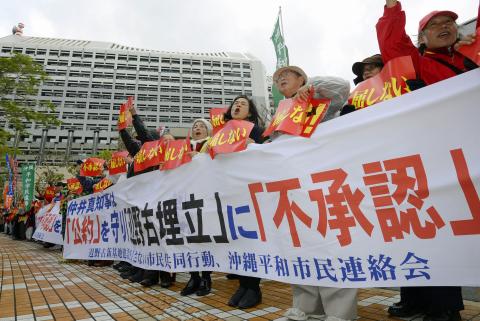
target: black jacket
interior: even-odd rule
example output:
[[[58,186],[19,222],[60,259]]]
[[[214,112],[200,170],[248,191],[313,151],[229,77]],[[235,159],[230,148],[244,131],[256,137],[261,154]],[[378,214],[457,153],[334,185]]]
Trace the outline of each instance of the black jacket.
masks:
[[[149,141],[154,141],[160,139],[160,135],[158,134],[156,130],[147,129],[143,122],[138,114],[136,114],[132,116],[132,122],[138,138],[141,142],[142,144]]]

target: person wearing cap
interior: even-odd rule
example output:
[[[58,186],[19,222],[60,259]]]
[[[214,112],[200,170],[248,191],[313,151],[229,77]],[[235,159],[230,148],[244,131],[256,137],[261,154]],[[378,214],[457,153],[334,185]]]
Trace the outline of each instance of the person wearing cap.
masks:
[[[327,98],[331,100],[330,105],[322,121],[326,121],[332,119],[337,116],[339,111],[348,97],[350,88],[349,82],[339,77],[325,76],[315,77],[309,80],[306,74],[300,67],[294,66],[288,66],[277,69],[272,77],[274,83],[282,94],[287,98],[297,97],[301,99],[308,99],[310,89],[313,88],[314,92],[314,99]]]
[[[292,284],[292,290],[293,300],[292,307],[285,312],[284,316],[289,320],[299,320],[324,319],[330,321],[353,320],[357,318],[357,289],[345,288],[339,288],[299,285]],[[337,77],[330,77],[326,76],[313,78],[309,80],[305,72],[300,68],[296,66],[287,66],[277,70],[273,76],[274,83],[282,94],[287,98],[291,98],[295,97],[303,99],[307,99],[311,88],[313,87],[315,98],[327,98],[331,100],[330,105],[322,122],[330,120],[337,116],[339,111],[346,101],[349,95],[350,86],[348,81]]]
[[[372,56],[367,58],[366,58],[360,62],[355,62],[352,66],[352,71],[357,77],[353,81],[356,86],[361,82],[377,75],[383,68],[384,65],[381,54],[376,54]]]
[[[456,24],[457,14],[451,11],[432,11],[419,21],[418,49],[415,47],[405,31],[406,18],[400,2],[396,0],[386,0],[386,5],[384,9],[384,14],[379,20],[376,26],[379,45],[385,63],[394,58],[407,55],[411,56],[418,79],[429,85],[454,76],[477,67],[474,63],[455,50],[459,45],[470,44],[475,41],[474,35],[470,35],[459,41],[458,36],[458,29]],[[421,312],[425,312],[424,321],[456,321],[461,319],[459,311],[464,309],[461,291],[461,287],[402,287],[400,291],[401,301],[389,307],[388,312],[391,316],[400,317],[407,317],[415,315]]]
[[[383,15],[376,24],[377,38],[384,63],[401,56],[411,56],[418,79],[424,81],[426,86],[478,67],[470,60],[454,49],[461,45],[472,44],[475,40],[474,35],[469,35],[460,41],[456,22],[457,14],[451,11],[433,11],[420,20],[418,31],[418,49],[412,42],[405,31],[406,17],[400,2],[396,0],[387,0]]]
[[[352,66],[352,71],[357,77],[353,81],[356,86],[363,81],[373,77],[380,73],[384,66],[382,58],[380,54],[376,54],[359,62],[355,62]],[[346,104],[342,109],[340,113],[341,116],[352,112],[356,110],[355,106],[350,104]]]

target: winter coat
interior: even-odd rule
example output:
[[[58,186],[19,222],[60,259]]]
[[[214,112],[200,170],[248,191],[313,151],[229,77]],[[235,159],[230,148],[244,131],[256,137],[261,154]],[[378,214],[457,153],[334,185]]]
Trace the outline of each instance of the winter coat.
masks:
[[[399,1],[396,6],[389,8],[385,6],[383,15],[379,20],[376,26],[378,43],[384,63],[401,56],[411,56],[417,76],[417,79],[421,79],[428,85],[454,76],[460,73],[467,71],[473,67],[467,61],[466,57],[452,48],[441,48],[438,50],[425,50],[423,54],[418,49],[412,42],[405,31],[406,17]]]

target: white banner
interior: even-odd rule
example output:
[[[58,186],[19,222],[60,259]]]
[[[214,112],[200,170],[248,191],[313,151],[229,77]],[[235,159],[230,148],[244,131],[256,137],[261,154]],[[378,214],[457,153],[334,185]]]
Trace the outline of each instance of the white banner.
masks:
[[[63,244],[63,240],[61,231],[62,227],[62,218],[60,214],[60,202],[56,202],[43,206],[36,214],[36,229],[33,235],[33,238],[38,240],[55,244],[61,245]]]
[[[433,285],[479,286],[480,201],[477,192],[480,187],[480,150],[478,140],[480,112],[480,71],[476,70],[414,92],[321,124],[311,139],[283,135],[271,143],[260,145],[251,144],[245,152],[217,156],[213,161],[208,155],[196,155],[192,162],[172,171],[157,171],[130,178],[102,192],[69,202],[64,251],[64,258],[81,259],[120,259],[148,269],[175,271],[203,270],[229,272],[292,283],[341,287],[373,287]]]

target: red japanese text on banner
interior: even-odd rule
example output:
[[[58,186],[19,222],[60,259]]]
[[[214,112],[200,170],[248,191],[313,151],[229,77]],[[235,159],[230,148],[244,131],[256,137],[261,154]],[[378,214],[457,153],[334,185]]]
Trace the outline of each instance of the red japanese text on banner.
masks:
[[[71,179],[67,179],[67,187],[70,192],[78,195],[82,193],[83,189],[83,188],[78,178],[69,178]]]
[[[313,94],[313,89],[312,87],[309,97],[306,101],[304,100],[290,98],[280,101],[278,108],[268,128],[264,131],[263,136],[266,137],[276,131],[295,136],[299,136],[310,137],[318,124],[324,117],[330,101],[326,99],[321,99],[321,100],[312,98]]]
[[[110,175],[115,175],[119,174],[124,173],[127,171],[126,160],[127,155],[128,157],[128,152],[126,151],[120,151],[112,154],[112,156],[109,162],[109,167],[108,165]]]
[[[93,185],[93,189],[94,193],[100,192],[104,190],[113,184],[112,181],[107,178],[103,178],[102,180],[97,183],[98,184]]]
[[[373,77],[362,82],[354,89],[349,98],[348,103],[358,109],[364,108],[372,105],[404,94],[410,92],[410,90],[406,82],[409,79],[415,79],[416,75],[411,57],[409,56],[404,56],[393,59],[385,65],[380,73]]]
[[[191,161],[191,157],[189,152],[191,152],[191,148],[189,139],[185,139],[181,140],[174,140],[170,141],[166,144],[164,156],[164,162],[160,170],[168,170],[176,168],[182,165]]]
[[[231,120],[226,123],[224,127],[211,138],[208,142],[209,153],[213,159],[217,154],[221,154],[232,153],[244,150],[246,147],[247,140],[254,126],[254,124],[250,122],[242,120]]]
[[[48,186],[45,190],[44,197],[47,202],[51,202],[53,199],[55,195],[55,187],[51,186]]]
[[[119,113],[118,124],[118,129],[119,131],[125,129],[132,124],[132,116],[130,110],[127,105],[128,104],[122,104],[120,107]]]
[[[302,130],[301,135],[303,137],[310,137],[314,132],[318,125],[324,118],[330,104],[331,100],[329,99],[317,99],[311,98],[309,102],[309,107]]]
[[[95,177],[96,176],[101,176],[105,162],[105,160],[98,158],[89,158],[83,162],[80,169],[80,175],[83,176]]]
[[[225,124],[224,115],[228,109],[227,107],[223,108],[211,108],[210,111],[210,121],[212,125],[212,135],[215,135]]]
[[[151,167],[158,166],[163,158],[164,150],[165,150],[165,146],[162,139],[160,140],[146,142],[143,144],[139,152],[135,155],[134,160],[134,169],[135,173],[139,172]]]

